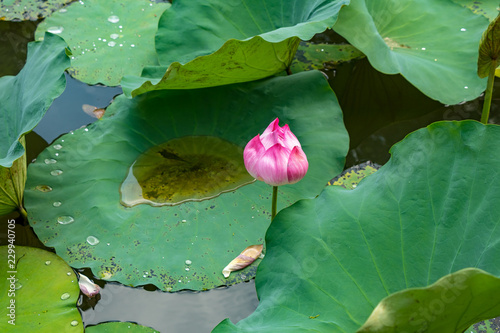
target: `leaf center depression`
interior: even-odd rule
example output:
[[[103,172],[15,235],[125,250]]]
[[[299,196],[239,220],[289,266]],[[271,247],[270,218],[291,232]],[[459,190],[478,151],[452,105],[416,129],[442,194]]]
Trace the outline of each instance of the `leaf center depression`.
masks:
[[[203,136],[189,136],[170,140],[151,148],[137,158],[128,170],[127,176],[120,186],[121,202],[124,206],[130,207],[140,204],[148,204],[154,206],[174,205],[189,201],[199,201],[215,197],[225,192],[231,191],[254,181],[245,168],[243,160],[243,148],[217,137]]]

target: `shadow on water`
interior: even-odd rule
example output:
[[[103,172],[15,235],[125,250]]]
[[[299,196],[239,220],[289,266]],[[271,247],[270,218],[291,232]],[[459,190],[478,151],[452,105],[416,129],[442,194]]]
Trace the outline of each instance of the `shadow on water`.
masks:
[[[443,105],[426,97],[399,75],[385,75],[374,70],[365,58],[324,71],[329,75],[329,81],[338,98],[344,113],[344,121],[350,134],[351,144],[345,168],[370,160],[383,165],[389,158],[389,148],[409,133],[439,120],[479,119],[482,102],[482,97],[470,102],[452,106]],[[103,288],[98,300],[82,297],[81,312],[86,326],[109,321],[129,321],[152,327],[163,332],[209,332],[222,320],[229,317],[234,323],[252,313],[258,304],[254,280],[225,288],[202,292],[183,291],[175,293],[168,293],[149,288],[133,288],[114,283],[98,282]],[[82,105],[87,104],[102,108],[106,107],[121,90],[119,87],[89,86],[67,76],[66,91],[56,99],[40,123],[27,137],[28,157],[29,162],[58,136],[97,120],[82,111]],[[15,75],[23,66],[26,55],[26,43],[32,40],[37,22],[0,22],[1,39],[0,54],[2,61],[0,75]],[[20,226],[16,245],[43,247],[29,226]],[[490,119],[492,123],[500,124],[500,85],[497,80]],[[321,42],[330,42],[335,38],[327,34],[316,38]],[[0,233],[0,244],[7,244],[6,234],[3,229]],[[86,274],[91,275],[87,269]]]

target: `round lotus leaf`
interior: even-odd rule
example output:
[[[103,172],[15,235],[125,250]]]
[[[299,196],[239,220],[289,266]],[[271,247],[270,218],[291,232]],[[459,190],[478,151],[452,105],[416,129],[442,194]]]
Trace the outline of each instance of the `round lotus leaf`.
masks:
[[[128,322],[110,322],[108,323],[103,323],[93,326],[86,327],[85,332],[90,333],[120,333],[124,332],[137,333],[159,333],[159,332],[149,327],[143,326],[136,324]]]
[[[140,77],[127,77],[122,84],[125,93],[132,96],[158,89],[184,89],[206,87],[250,81],[268,77],[285,70],[292,61],[300,39],[307,40],[335,24],[341,6],[349,4],[350,0],[291,0],[287,1],[269,0],[264,2],[236,0],[214,0],[209,2],[202,0],[173,1],[172,7],[164,12],[158,24],[158,31],[155,38],[156,49],[161,67],[145,69]]]
[[[42,38],[45,31],[57,34],[63,38],[68,44],[72,53],[71,58],[72,67],[68,71],[74,78],[89,84],[101,83],[110,86],[117,86],[124,75],[139,75],[145,65],[157,65],[157,59],[154,48],[154,36],[160,15],[171,4],[163,3],[157,3],[146,0],[121,1],[111,0],[87,0],[73,3],[62,11],[57,12],[42,22],[38,27],[35,34],[36,39]]]
[[[0,275],[0,287],[2,291],[0,302],[2,304],[0,328],[1,332],[38,332],[42,333],[63,332],[84,332],[81,317],[76,305],[80,292],[77,278],[72,268],[58,256],[50,252],[36,248],[9,245],[0,247],[1,259],[4,264]]]
[[[132,285],[153,284],[164,290],[208,289],[221,285],[229,285],[252,278],[259,260],[225,280],[221,270],[249,245],[262,244],[270,219],[272,187],[260,181],[254,181],[246,175],[230,189],[220,177],[222,163],[214,163],[215,168],[191,159],[197,146],[204,149],[195,154],[207,154],[207,158],[214,159],[216,153],[192,142],[204,137],[220,147],[217,158],[226,158],[237,169],[243,158],[242,150],[248,141],[265,129],[278,116],[282,125],[287,123],[300,141],[309,161],[309,169],[305,178],[293,185],[279,186],[278,208],[282,209],[301,198],[316,196],[330,179],[342,171],[348,147],[348,136],[343,125],[340,107],[321,72],[312,71],[250,83],[195,90],[167,90],[148,93],[133,99],[118,96],[100,120],[84,129],[80,129],[60,137],[29,166],[25,198],[30,223],[44,244],[55,248],[57,253],[75,267],[90,267],[97,277]],[[120,188],[129,188],[131,179],[124,184],[136,162],[151,170],[158,165],[164,165],[153,176],[148,189],[159,192],[148,196],[150,202],[156,195],[160,205],[144,203],[123,205]],[[181,188],[193,179],[203,188],[217,176],[222,184],[216,189],[221,195],[208,194],[207,199],[196,196],[193,200],[177,199],[169,201],[170,179],[182,179]],[[141,157],[151,153],[150,167]],[[132,171],[138,184],[143,176]],[[228,176],[228,180],[241,177],[236,174]],[[205,177],[199,173],[205,169]]]
[[[25,150],[20,140],[23,135],[30,131],[36,126],[52,103],[65,89],[66,81],[63,71],[69,66],[70,62],[65,52],[66,45],[60,37],[47,33],[43,42],[32,42],[28,44],[28,54],[26,63],[22,70],[15,76],[5,76],[0,78],[0,126],[0,166],[11,167],[13,162],[24,154]]]
[[[393,328],[389,325],[395,317],[386,317],[388,325],[380,332],[461,332],[475,322],[499,315],[498,298],[500,267],[498,256],[500,249],[500,180],[498,167],[500,147],[491,143],[500,141],[500,126],[483,124],[471,120],[460,122],[439,122],[412,133],[391,149],[392,156],[388,163],[361,181],[355,189],[345,189],[340,186],[329,186],[314,200],[302,200],[277,214],[266,235],[267,252],[257,271],[256,287],[260,303],[255,312],[235,325],[226,319],[213,332],[302,332],[306,331],[331,332],[354,332],[362,326],[380,301],[393,293],[405,293],[392,299],[396,302],[403,300],[406,306],[412,306],[410,298],[421,299],[422,294],[431,294],[423,298],[431,307],[422,306],[413,311],[400,314],[407,323],[414,324],[413,330]],[[477,268],[489,273],[474,271],[471,275],[467,268]],[[435,287],[429,286],[448,274]],[[378,314],[384,314],[384,307],[378,307]],[[429,288],[416,292],[412,288]]]
[[[73,0],[4,0],[0,5],[0,20],[17,21],[29,20],[34,21],[41,19],[50,15],[55,11],[72,1]],[[60,9],[64,12],[65,9]]]
[[[373,66],[378,70],[387,74],[401,73],[405,78],[426,95],[445,104],[455,104],[477,98],[485,90],[486,80],[480,78],[476,75],[479,42],[482,32],[487,28],[489,21],[485,16],[478,14],[452,1],[434,1],[430,0],[416,1],[407,0],[397,1],[355,0],[348,6],[343,7],[340,16],[333,29],[366,55]]]

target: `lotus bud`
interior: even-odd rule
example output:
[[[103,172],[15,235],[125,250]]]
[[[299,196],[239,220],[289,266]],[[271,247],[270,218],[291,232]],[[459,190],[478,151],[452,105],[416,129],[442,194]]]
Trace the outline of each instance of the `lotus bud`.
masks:
[[[81,274],[77,274],[79,275],[79,286],[81,291],[87,296],[91,298],[100,293],[100,287],[96,284],[91,281],[87,276]]]
[[[296,183],[304,177],[308,168],[308,163],[307,158],[301,147],[300,143],[287,124],[282,127],[279,126],[279,120],[277,117],[266,129],[262,135],[258,135],[248,142],[244,150],[244,161],[246,169],[253,177],[270,185],[276,186]]]
[[[234,259],[224,268],[222,272],[225,278],[228,278],[231,272],[235,271],[240,270],[248,266],[261,256],[263,248],[262,244],[258,245],[253,245],[249,246],[239,255]]]

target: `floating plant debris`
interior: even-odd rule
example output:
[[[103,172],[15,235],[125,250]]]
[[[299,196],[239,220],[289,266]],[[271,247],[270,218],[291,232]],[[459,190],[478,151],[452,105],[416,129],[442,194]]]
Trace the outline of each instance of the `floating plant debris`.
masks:
[[[231,191],[254,181],[245,168],[243,161],[243,151],[241,147],[219,138],[207,136],[188,136],[181,138],[173,139],[150,149],[140,156],[131,166],[120,190],[122,204],[129,207],[145,203],[155,206],[173,205],[188,201],[199,201],[215,197],[225,192]]]
[[[226,279],[228,278],[231,272],[243,269],[251,264],[258,258],[261,256],[263,248],[262,244],[258,245],[253,245],[249,246],[244,250],[223,269],[222,273]],[[243,277],[244,280],[247,277]]]

